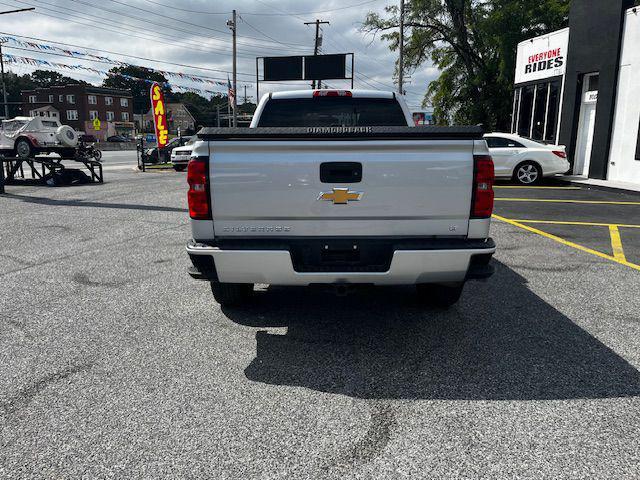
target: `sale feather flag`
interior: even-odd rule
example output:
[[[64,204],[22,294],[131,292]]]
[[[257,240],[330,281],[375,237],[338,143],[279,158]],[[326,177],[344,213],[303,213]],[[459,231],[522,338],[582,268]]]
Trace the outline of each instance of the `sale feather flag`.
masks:
[[[156,133],[157,144],[158,150],[166,146],[168,142],[168,133],[167,119],[164,96],[161,88],[158,83],[154,82],[151,87],[150,93],[151,101],[151,107],[153,112],[155,133]]]

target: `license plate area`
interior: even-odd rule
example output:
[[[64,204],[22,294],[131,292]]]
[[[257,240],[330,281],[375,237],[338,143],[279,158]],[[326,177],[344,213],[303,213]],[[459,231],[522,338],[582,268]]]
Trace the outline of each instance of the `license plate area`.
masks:
[[[299,272],[384,272],[389,270],[393,252],[393,248],[391,242],[378,242],[351,240],[331,240],[327,241],[310,241],[303,244],[292,245],[290,249],[294,271]]]

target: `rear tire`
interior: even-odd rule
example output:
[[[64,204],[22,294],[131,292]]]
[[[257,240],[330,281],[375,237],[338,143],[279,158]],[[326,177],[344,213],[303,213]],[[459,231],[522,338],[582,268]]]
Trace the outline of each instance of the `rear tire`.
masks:
[[[186,166],[184,165],[174,165],[173,167],[175,171],[180,172],[184,171],[186,168]]]
[[[420,284],[416,285],[418,295],[421,301],[434,306],[442,308],[448,308],[457,303],[461,296],[465,283],[461,281],[460,283],[448,284]]]
[[[532,161],[525,161],[520,164],[514,169],[513,180],[517,183],[523,185],[534,185],[539,183],[542,179],[543,173],[541,167],[536,163]]]
[[[33,146],[31,145],[30,141],[25,138],[20,138],[15,144],[15,152],[17,157],[22,158],[29,158],[33,156],[34,152]]]
[[[232,306],[237,306],[243,304],[249,297],[253,289],[253,284],[222,283],[216,282],[211,282],[211,289],[215,300],[223,307]]]

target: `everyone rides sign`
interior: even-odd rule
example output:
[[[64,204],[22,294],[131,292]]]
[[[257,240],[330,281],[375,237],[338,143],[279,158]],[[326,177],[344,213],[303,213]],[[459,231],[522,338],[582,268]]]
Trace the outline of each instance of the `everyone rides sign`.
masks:
[[[157,146],[159,149],[165,147],[168,142],[168,130],[166,113],[164,96],[160,86],[158,83],[152,83],[150,94],[151,100],[151,105],[153,112],[155,130],[157,142]]]

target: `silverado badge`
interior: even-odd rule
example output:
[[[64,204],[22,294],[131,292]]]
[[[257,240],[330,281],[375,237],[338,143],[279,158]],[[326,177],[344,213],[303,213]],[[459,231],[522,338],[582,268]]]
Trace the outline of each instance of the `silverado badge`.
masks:
[[[333,192],[321,192],[316,200],[332,201],[334,205],[335,204],[346,204],[350,201],[358,201],[363,197],[364,192],[359,192],[351,191],[347,188],[333,188]]]

